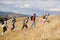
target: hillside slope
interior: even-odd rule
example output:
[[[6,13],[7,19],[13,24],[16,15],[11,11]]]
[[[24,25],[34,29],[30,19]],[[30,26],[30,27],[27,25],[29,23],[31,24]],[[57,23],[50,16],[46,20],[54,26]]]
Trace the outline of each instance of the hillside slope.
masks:
[[[37,17],[36,22],[36,26],[34,27],[30,27],[31,23],[29,19],[28,28],[29,29],[23,28],[25,29],[21,30],[23,21],[25,18],[16,18],[17,21],[15,26],[16,26],[14,31],[9,30],[11,29],[11,20],[8,20],[8,29],[4,35],[2,37],[1,32],[2,32],[1,29],[2,31],[1,24],[0,25],[0,40],[60,40],[60,16],[50,16],[48,17],[49,23],[48,22],[44,23],[42,20],[42,17]]]

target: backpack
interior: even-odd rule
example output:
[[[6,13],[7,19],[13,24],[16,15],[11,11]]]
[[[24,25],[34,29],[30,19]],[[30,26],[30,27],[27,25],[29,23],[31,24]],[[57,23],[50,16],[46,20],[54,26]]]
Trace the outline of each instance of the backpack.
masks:
[[[31,22],[33,17],[34,16],[31,16]]]

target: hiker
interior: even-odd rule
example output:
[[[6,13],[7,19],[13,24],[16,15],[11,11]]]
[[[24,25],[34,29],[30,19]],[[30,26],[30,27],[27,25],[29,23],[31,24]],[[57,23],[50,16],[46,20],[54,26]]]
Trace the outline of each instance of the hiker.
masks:
[[[36,14],[33,14],[33,16],[31,16],[31,23],[32,21],[31,27],[34,26],[35,27],[36,22],[35,24]]]
[[[14,30],[15,26],[16,19],[14,18],[16,17],[12,17],[12,26],[11,30]]]
[[[24,20],[22,30],[24,27],[28,28],[27,24],[28,22],[29,17],[28,17]]]
[[[4,34],[7,29],[7,19],[6,18],[2,18],[1,23],[2,21],[2,29],[3,27],[2,32],[2,36]]]
[[[48,18],[49,14],[45,14],[47,15],[43,15],[43,22],[46,23],[44,22],[49,22]]]

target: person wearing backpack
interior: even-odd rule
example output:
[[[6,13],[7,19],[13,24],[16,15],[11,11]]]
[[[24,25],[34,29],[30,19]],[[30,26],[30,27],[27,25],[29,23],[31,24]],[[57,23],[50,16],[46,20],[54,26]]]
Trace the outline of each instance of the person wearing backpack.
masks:
[[[33,16],[31,16],[31,24],[32,22],[31,27],[34,26],[35,28],[36,23],[35,22],[36,18],[36,14],[33,14]]]

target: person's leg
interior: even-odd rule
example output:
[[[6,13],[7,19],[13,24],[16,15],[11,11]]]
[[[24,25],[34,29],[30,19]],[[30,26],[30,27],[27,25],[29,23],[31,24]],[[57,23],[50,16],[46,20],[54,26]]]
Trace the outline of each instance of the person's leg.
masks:
[[[22,29],[26,26],[25,25],[24,23]]]
[[[2,25],[2,36],[4,34],[7,29],[5,25],[3,23]]]
[[[32,25],[31,23],[31,28],[33,25],[33,21],[31,21]]]
[[[26,23],[25,27],[28,28],[27,24]]]
[[[23,25],[22,30],[24,27]]]
[[[8,29],[5,27],[3,27],[3,33]]]
[[[4,34],[7,29],[6,27],[3,27],[2,32],[2,36]]]
[[[36,25],[36,23],[34,21],[33,24],[34,28]]]
[[[15,27],[15,25],[13,25],[13,30]]]
[[[12,29],[11,29],[12,31],[15,27],[14,23],[13,25],[12,23]]]
[[[46,21],[49,23],[49,20]]]

